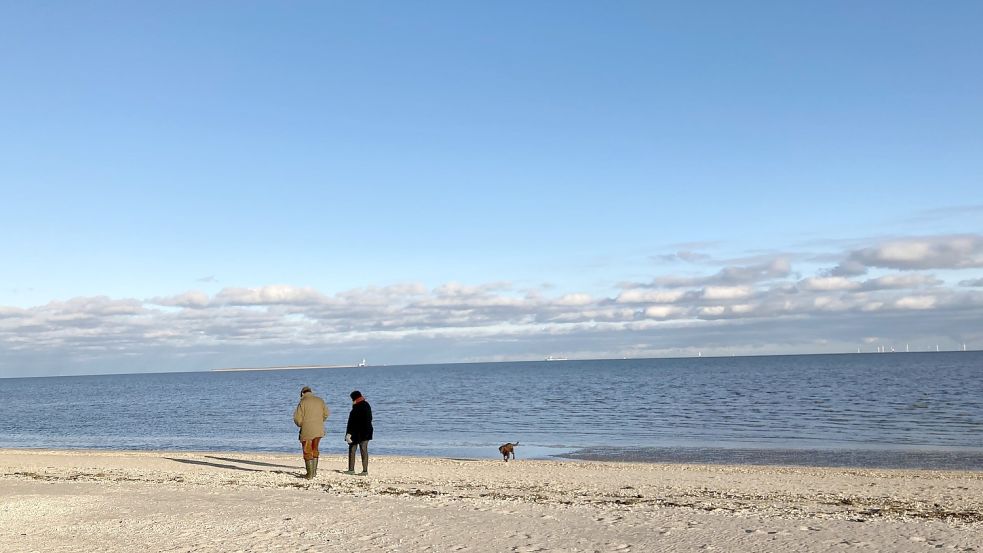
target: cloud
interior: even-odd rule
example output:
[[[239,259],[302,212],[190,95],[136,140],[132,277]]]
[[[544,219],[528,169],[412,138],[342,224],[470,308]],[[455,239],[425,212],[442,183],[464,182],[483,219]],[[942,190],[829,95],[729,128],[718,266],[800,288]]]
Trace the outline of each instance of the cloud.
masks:
[[[356,288],[330,293],[311,287],[283,284],[252,287],[227,287],[211,295],[197,290],[144,300],[102,296],[74,298],[31,307],[0,306],[0,376],[19,371],[61,370],[66,365],[104,370],[122,359],[140,359],[141,367],[207,368],[229,364],[217,358],[241,360],[239,364],[337,362],[365,357],[405,362],[472,359],[535,358],[558,352],[616,356],[621,352],[680,354],[692,348],[729,347],[749,352],[805,350],[817,352],[852,339],[851,352],[862,336],[899,337],[983,343],[983,292],[980,279],[965,279],[956,287],[929,273],[879,267],[877,276],[865,279],[827,273],[801,279],[785,255],[746,264],[726,266],[704,276],[657,273],[645,282],[624,284],[608,292],[549,289],[517,289],[507,282],[469,284],[450,282],[431,287],[414,282]],[[904,258],[912,264],[948,259],[950,264],[961,265],[973,246],[954,247],[950,236],[918,239],[927,244],[949,243],[950,248],[926,247]],[[840,259],[876,251],[862,259],[901,259],[892,251],[897,240],[841,251]],[[950,251],[964,252],[963,261],[947,256]],[[974,269],[949,269],[957,275]]]
[[[959,286],[972,287],[983,287],[983,278],[973,279],[963,280],[959,282]]]
[[[190,291],[179,295],[167,297],[159,297],[148,300],[148,303],[161,306],[174,307],[199,308],[206,307],[209,303],[210,299],[208,295],[202,292],[196,291]]]
[[[648,306],[644,311],[644,315],[647,317],[659,319],[665,319],[685,313],[685,309],[675,306],[659,305]]]
[[[859,273],[861,269],[874,267],[903,270],[942,269],[958,269],[983,267],[983,236],[971,234],[910,238],[892,240],[875,246],[852,251],[838,267],[834,268],[832,274],[846,276]]]
[[[723,300],[727,300],[744,299],[752,295],[752,289],[747,286],[709,286],[703,289],[702,294],[703,299],[716,301]]]
[[[921,310],[930,309],[936,306],[938,300],[935,296],[923,295],[921,296],[906,296],[895,300],[895,305],[901,309],[908,309]]]
[[[812,277],[804,279],[798,283],[799,288],[803,290],[814,291],[831,291],[852,290],[859,289],[862,285],[858,282],[839,276],[830,276],[828,277]]]
[[[25,309],[14,307],[10,307],[0,306],[0,319],[7,318],[11,318],[20,317],[24,316],[27,312]]]
[[[918,274],[897,274],[893,275],[888,275],[864,281],[861,286],[865,290],[908,289],[940,285],[944,282],[932,275]]]
[[[680,250],[674,253],[655,256],[652,258],[658,261],[669,262],[676,262],[699,263],[711,260],[711,256],[699,252],[687,250]]]
[[[636,288],[623,291],[614,300],[618,303],[674,303],[683,299],[688,293],[684,290],[677,289],[671,290],[658,290]]]
[[[218,282],[216,278],[214,276],[210,275],[211,276],[207,276],[196,279],[197,282],[206,283],[213,283]]]
[[[337,295],[337,299],[342,303],[348,305],[387,305],[405,298],[421,297],[427,294],[427,288],[421,283],[400,283],[382,287],[368,287],[342,292]]]
[[[214,302],[227,305],[248,306],[276,305],[289,304],[295,305],[300,304],[315,304],[323,302],[325,297],[312,288],[306,287],[302,288],[285,285],[270,285],[256,288],[225,288],[214,298]]]
[[[867,266],[862,262],[852,259],[846,259],[828,272],[829,276],[840,277],[862,276],[868,272]]]
[[[738,285],[747,284],[788,277],[791,273],[791,266],[789,260],[784,257],[777,257],[765,262],[751,265],[725,267],[713,275],[700,277],[662,276],[655,278],[650,285],[636,284],[635,287],[645,286],[670,288],[679,287],[694,287],[711,285]]]
[[[574,294],[567,294],[559,298],[556,302],[557,305],[566,306],[584,306],[592,304],[593,300],[589,294],[576,293]]]
[[[97,296],[93,297],[78,297],[63,302],[55,301],[43,306],[40,311],[48,313],[56,313],[64,317],[93,317],[123,315],[134,315],[143,313],[145,309],[140,301],[133,299],[112,299],[106,296]]]

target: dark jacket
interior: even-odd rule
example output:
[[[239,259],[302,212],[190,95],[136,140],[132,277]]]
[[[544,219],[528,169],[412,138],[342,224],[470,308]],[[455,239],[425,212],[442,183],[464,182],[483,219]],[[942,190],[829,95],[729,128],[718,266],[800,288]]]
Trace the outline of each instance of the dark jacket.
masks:
[[[354,443],[373,439],[372,414],[370,404],[364,400],[353,405],[348,420],[346,430],[346,434],[351,434],[353,444]]]

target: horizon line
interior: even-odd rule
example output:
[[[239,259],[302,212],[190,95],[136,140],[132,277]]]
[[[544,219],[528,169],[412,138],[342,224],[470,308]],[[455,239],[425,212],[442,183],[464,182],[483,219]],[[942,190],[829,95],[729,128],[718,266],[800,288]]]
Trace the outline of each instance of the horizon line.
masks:
[[[102,376],[121,376],[163,374],[181,374],[229,372],[277,371],[355,368],[404,367],[414,367],[438,365],[503,364],[510,363],[550,363],[604,361],[627,361],[689,359],[715,359],[738,358],[819,356],[848,355],[888,355],[892,354],[903,355],[924,354],[983,353],[983,349],[952,350],[896,351],[836,352],[769,354],[693,355],[686,356],[664,357],[570,358],[561,361],[555,360],[548,361],[544,358],[503,361],[455,361],[449,362],[364,365],[296,365],[250,368],[226,368],[190,370],[133,372],[121,373],[92,373],[22,376],[0,376],[0,379],[29,378],[48,378]]]

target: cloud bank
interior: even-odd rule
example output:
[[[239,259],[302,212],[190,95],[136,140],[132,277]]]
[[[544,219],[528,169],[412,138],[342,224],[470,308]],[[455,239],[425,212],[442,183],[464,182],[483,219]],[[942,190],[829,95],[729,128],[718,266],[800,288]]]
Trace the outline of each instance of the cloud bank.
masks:
[[[571,357],[596,357],[810,352],[854,350],[857,344],[873,341],[920,342],[923,349],[941,340],[948,344],[983,342],[983,293],[977,268],[983,267],[983,237],[974,234],[894,239],[841,253],[835,266],[816,269],[812,276],[801,276],[785,254],[743,265],[711,267],[708,275],[657,274],[647,281],[619,283],[608,296],[573,291],[546,296],[542,289],[522,289],[504,281],[473,285],[450,282],[434,287],[411,282],[332,293],[287,284],[224,288],[211,295],[194,289],[177,295],[142,299],[101,297],[75,298],[27,308],[0,307],[0,376],[151,370],[195,370],[234,365],[260,366],[273,364],[346,363],[365,357],[375,362],[406,363],[481,360],[538,359],[557,352]],[[959,275],[951,285],[933,269]]]

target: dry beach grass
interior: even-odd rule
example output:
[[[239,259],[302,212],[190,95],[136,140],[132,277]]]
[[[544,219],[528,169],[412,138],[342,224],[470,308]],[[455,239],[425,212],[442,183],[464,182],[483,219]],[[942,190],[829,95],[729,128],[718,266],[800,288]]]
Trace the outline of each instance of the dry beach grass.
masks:
[[[296,476],[304,471],[299,455],[223,453],[0,450],[0,551],[40,551],[694,551],[983,551],[983,473],[967,472],[645,464],[524,460],[513,462],[394,457],[374,457],[370,477],[344,476],[342,455],[322,456],[318,478],[310,483]]]

